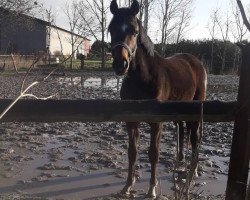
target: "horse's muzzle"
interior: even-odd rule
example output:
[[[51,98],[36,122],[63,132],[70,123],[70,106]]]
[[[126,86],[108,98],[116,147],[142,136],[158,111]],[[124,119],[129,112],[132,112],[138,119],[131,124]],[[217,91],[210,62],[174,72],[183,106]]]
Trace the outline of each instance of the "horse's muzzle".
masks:
[[[114,59],[112,66],[116,74],[116,75],[120,76],[124,75],[128,72],[129,66],[129,62],[126,60],[121,61],[119,62],[115,60]]]

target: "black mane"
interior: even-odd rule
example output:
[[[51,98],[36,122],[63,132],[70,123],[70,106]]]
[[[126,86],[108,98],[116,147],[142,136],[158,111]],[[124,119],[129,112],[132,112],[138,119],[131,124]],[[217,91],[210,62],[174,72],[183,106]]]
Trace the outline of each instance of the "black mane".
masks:
[[[138,46],[140,46],[146,51],[148,55],[153,56],[154,56],[154,45],[153,43],[147,34],[143,26],[142,25],[141,21],[138,18],[137,22],[138,20],[139,29],[138,42]]]

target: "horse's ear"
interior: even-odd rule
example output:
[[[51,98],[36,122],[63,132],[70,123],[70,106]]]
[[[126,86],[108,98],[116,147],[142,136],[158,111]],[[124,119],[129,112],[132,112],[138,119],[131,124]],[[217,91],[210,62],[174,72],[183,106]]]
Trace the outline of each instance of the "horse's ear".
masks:
[[[137,0],[133,0],[133,2],[131,6],[131,12],[133,15],[137,15],[139,13],[140,7],[139,2]]]
[[[111,4],[110,5],[110,10],[113,15],[115,15],[117,13],[118,9],[118,5],[116,0],[112,0]]]

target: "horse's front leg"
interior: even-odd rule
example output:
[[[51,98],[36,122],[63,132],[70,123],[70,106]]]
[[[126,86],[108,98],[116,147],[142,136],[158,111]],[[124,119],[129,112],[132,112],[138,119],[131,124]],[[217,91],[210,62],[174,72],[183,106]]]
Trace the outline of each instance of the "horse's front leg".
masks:
[[[129,161],[128,175],[126,184],[121,192],[122,194],[129,195],[133,185],[135,181],[135,164],[137,153],[137,144],[139,140],[139,131],[138,127],[139,123],[135,122],[137,123],[127,123],[126,122],[129,139],[128,157]]]
[[[151,137],[150,146],[148,154],[149,154],[149,158],[151,165],[151,175],[150,184],[147,196],[150,197],[156,197],[156,189],[157,185],[156,172],[156,166],[159,159],[159,151],[160,141],[162,133],[162,123],[152,123],[151,125],[150,123],[151,129]]]

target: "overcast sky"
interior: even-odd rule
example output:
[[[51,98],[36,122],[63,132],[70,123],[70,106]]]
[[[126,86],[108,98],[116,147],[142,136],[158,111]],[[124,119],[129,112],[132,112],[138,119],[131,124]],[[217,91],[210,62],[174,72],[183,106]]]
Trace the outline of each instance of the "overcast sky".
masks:
[[[226,14],[228,10],[231,15],[230,0],[194,0],[194,7],[193,16],[191,24],[192,30],[186,35],[185,39],[198,39],[209,38],[209,35],[208,30],[206,27],[209,21],[211,12],[213,10],[216,8],[220,8],[220,11],[226,15]],[[54,13],[56,13],[56,20],[57,26],[67,29],[68,29],[68,24],[67,19],[63,11],[65,4],[66,1],[69,3],[72,0],[41,0],[39,1],[45,4],[43,5],[48,8],[51,6],[53,10]],[[156,41],[156,33],[152,31],[149,34],[154,41]],[[250,4],[250,0],[242,0],[242,2],[245,7],[245,8]]]

